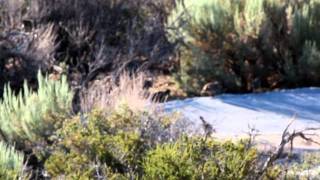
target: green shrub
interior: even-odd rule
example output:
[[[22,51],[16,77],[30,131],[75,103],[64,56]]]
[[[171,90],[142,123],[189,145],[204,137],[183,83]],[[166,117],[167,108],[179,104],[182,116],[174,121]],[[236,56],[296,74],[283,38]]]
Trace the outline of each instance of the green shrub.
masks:
[[[171,40],[182,40],[180,51],[181,51],[180,68],[176,76],[178,81],[183,89],[191,94],[199,94],[202,88],[207,82],[220,81],[226,90],[230,92],[243,92],[260,90],[274,88],[293,86],[320,85],[319,78],[316,77],[315,71],[308,68],[303,68],[302,64],[309,60],[301,60],[306,58],[306,48],[311,49],[309,41],[311,41],[314,50],[319,47],[319,34],[317,30],[320,20],[320,14],[318,10],[320,6],[320,0],[302,1],[249,0],[242,1],[228,0],[224,1],[220,0],[198,1],[193,0],[186,1],[184,6],[181,1],[172,12],[168,22],[168,35]],[[319,60],[314,57],[313,63]],[[171,29],[171,25],[178,27]],[[303,74],[304,78],[300,76]]]
[[[116,175],[118,172],[124,177],[140,177],[142,174],[142,159],[147,151],[157,143],[162,136],[161,132],[156,135],[152,134],[158,131],[150,132],[152,128],[145,124],[144,120],[157,121],[149,118],[153,117],[146,112],[134,112],[127,107],[127,105],[106,114],[100,111],[94,111],[88,114],[87,117],[75,117],[64,122],[63,126],[57,133],[53,141],[57,143],[52,148],[52,154],[45,164],[46,169],[52,177],[59,177],[64,174],[68,178],[94,178],[99,174],[107,177]],[[169,127],[164,117],[157,127],[159,131],[164,131]]]
[[[122,172],[124,167],[118,159],[116,159],[112,153],[115,149],[114,144],[115,142],[112,136],[109,135],[110,127],[106,119],[101,112],[94,112],[88,116],[87,123],[89,124],[83,124],[87,122],[81,122],[83,117],[76,117],[65,121],[62,128],[57,133],[57,143],[52,152],[52,154],[45,164],[46,169],[52,177],[57,177],[64,175],[68,178],[74,179],[85,178],[93,178],[98,168],[98,172],[103,173],[108,172],[108,166],[103,166],[106,164]],[[103,163],[101,167],[96,165]]]
[[[169,31],[169,34],[172,35],[171,38],[175,39],[177,35],[181,34],[182,34],[184,39],[188,41],[199,41],[202,37],[204,41],[205,35],[212,35],[207,37],[209,38],[208,41],[225,37],[211,36],[215,34],[214,33],[223,35],[231,32],[234,30],[233,17],[234,12],[237,8],[239,3],[237,1],[227,0],[229,1],[215,0],[209,0],[211,1],[203,0],[190,0],[185,2],[179,2],[176,7],[172,12],[169,18],[168,23],[169,26],[178,26],[179,30],[178,34],[173,31]]]
[[[169,31],[170,39],[182,38],[186,46],[181,48],[182,54],[179,72],[176,76],[179,83],[186,92],[198,95],[202,88],[207,82],[218,81],[222,82],[227,90],[238,91],[242,89],[246,84],[242,82],[245,81],[247,68],[245,63],[245,59],[239,59],[244,57],[245,53],[250,48],[240,44],[240,38],[244,36],[249,36],[253,38],[257,37],[265,17],[264,13],[260,11],[263,7],[264,2],[258,1],[247,1],[250,3],[241,3],[237,1],[230,0],[227,1],[215,0],[208,1],[187,1],[185,5],[179,4],[171,16],[168,22],[180,27],[178,31]],[[232,59],[228,53],[232,53],[235,52],[232,56],[236,57],[237,60]],[[181,23],[171,23],[176,21]],[[237,71],[234,67],[238,67]]]
[[[156,149],[149,151],[144,162],[145,172],[145,179],[221,179],[247,179],[252,176],[254,177],[257,159],[257,153],[255,149],[246,149],[246,145],[242,142],[238,143],[227,142],[221,143],[210,140],[205,142],[200,138],[191,139],[185,138],[180,140],[180,141],[159,145]]]
[[[24,155],[21,153],[17,152],[14,148],[7,145],[1,141],[0,142],[0,179],[14,180],[21,176],[22,175],[23,167]]]
[[[264,5],[265,1],[263,0],[246,0],[244,4],[244,7],[239,6],[236,11],[234,15],[234,20],[235,28],[238,34],[241,36],[245,35],[254,37],[258,37],[259,34],[262,26],[266,19],[266,15],[264,9]],[[234,3],[236,2],[232,2],[230,3]]]
[[[218,65],[214,66],[212,60],[203,52],[198,48],[194,48],[189,50],[189,53],[184,53],[181,58],[183,58],[183,61],[181,61],[179,75],[176,75],[176,79],[180,82],[180,88],[184,89],[185,91],[189,93],[193,93],[202,88],[202,86],[212,78],[214,73],[215,73],[216,72],[218,77],[219,69],[220,71],[219,67],[221,67],[221,64],[216,64]],[[216,68],[215,72],[214,72],[213,73],[212,68]],[[194,54],[197,54],[197,59],[195,59]],[[196,50],[199,53],[195,53]]]
[[[294,45],[300,48],[304,47],[305,41],[313,41],[319,47],[320,40],[320,36],[318,32],[318,28],[320,24],[320,14],[319,10],[320,6],[320,1],[318,0],[310,0],[309,2],[301,3],[300,8],[298,3],[291,5],[291,8],[296,10],[292,10],[292,14],[290,14],[292,19],[292,39],[296,44]]]
[[[27,86],[25,82],[23,90],[16,96],[8,85],[4,91],[3,99],[0,103],[0,128],[5,140],[13,143],[15,142],[20,143],[26,140],[34,143],[39,140],[44,139],[52,135],[53,131],[59,126],[59,122],[60,116],[67,116],[70,112],[72,94],[69,88],[65,77],[58,81],[50,80],[46,77],[43,77],[39,71],[38,76],[38,88],[37,92],[32,92]]]
[[[195,95],[199,94],[202,88],[206,83],[210,82],[219,81],[226,86],[227,86],[228,90],[239,90],[242,84],[240,76],[239,78],[233,73],[227,73],[225,67],[225,59],[219,55],[213,56],[209,52],[204,52],[198,47],[191,47],[193,48],[184,49],[181,58],[180,68],[178,73],[174,75],[180,87],[181,88],[190,95]]]
[[[123,106],[106,113],[96,110],[84,116],[81,115],[64,121],[63,125],[51,139],[53,143],[50,148],[50,156],[45,162],[45,171],[53,178],[78,179],[97,179],[101,178],[120,179],[233,179],[252,179],[260,177],[259,170],[259,155],[255,148],[249,147],[247,141],[242,141],[237,143],[229,142],[221,142],[215,141],[210,137],[205,138],[197,137],[193,137],[189,138],[182,133],[169,134],[173,129],[175,117],[171,116],[162,117],[152,115],[147,112],[138,112],[130,110],[127,106]],[[267,174],[276,177],[280,172],[272,170],[273,166]]]
[[[95,111],[91,113],[86,117],[76,117],[65,121],[63,127],[58,131],[57,136],[52,140],[57,143],[51,147],[51,155],[45,164],[45,168],[52,178],[82,179],[90,179],[99,177],[121,179],[128,179],[132,178],[143,179],[199,179],[203,178],[210,179],[244,179],[257,176],[258,160],[258,156],[257,151],[253,148],[247,148],[247,144],[245,141],[237,143],[227,142],[218,142],[214,141],[210,138],[205,141],[204,138],[187,138],[181,135],[179,139],[172,138],[172,140],[161,141],[151,138],[138,128],[140,120],[143,119],[144,114],[136,114],[124,107],[121,111],[116,111],[106,115],[100,111]]]
[[[314,42],[309,42],[307,41],[304,46],[302,55],[299,60],[298,67],[300,78],[301,78],[308,81],[315,81],[319,80],[320,76],[320,52],[318,48],[317,49],[317,44]]]

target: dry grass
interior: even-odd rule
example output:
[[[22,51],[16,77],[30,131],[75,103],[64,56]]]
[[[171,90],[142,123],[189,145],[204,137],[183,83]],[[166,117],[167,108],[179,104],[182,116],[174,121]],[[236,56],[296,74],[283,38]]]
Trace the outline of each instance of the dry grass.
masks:
[[[22,15],[21,11],[23,8],[24,0],[11,0],[9,1],[0,1],[0,5],[2,8],[1,13],[2,19],[1,23],[3,23],[2,25],[7,27],[14,28],[18,28],[21,24]]]
[[[147,107],[150,111],[150,107],[154,107],[153,103],[150,95],[144,87],[144,83],[147,77],[144,73],[140,73],[131,75],[127,72],[122,73],[118,80],[113,80],[109,77],[102,79],[104,80],[97,81],[90,87],[82,98],[81,106],[84,112],[88,112],[94,108],[101,108],[107,110],[114,109],[124,105],[128,106],[131,110],[135,111],[144,111]]]
[[[128,108],[132,114],[138,115],[138,119],[134,118],[130,120],[137,121],[133,124],[139,124],[139,127],[131,127],[137,129],[134,131],[141,132],[142,135],[151,139],[152,143],[159,142],[167,142],[176,139],[189,131],[191,123],[185,118],[178,113],[172,112],[166,112],[163,105],[152,101],[152,97],[144,87],[145,80],[149,79],[145,73],[132,74],[125,72],[120,75],[118,79],[114,80],[110,77],[94,83],[81,98],[81,108],[84,113],[90,112],[93,109],[102,109],[105,113],[116,112],[123,113],[123,109],[127,112]]]
[[[57,46],[55,43],[56,39],[56,35],[54,31],[54,25],[52,24],[47,26],[49,27],[43,27],[38,30],[38,33],[35,34],[33,42],[30,48],[26,53],[31,53],[33,58],[33,59],[43,61],[41,62],[35,62],[38,64],[42,64],[48,66],[50,65],[46,63],[52,63],[53,59],[53,54],[55,51]]]
[[[111,91],[109,101],[110,99],[110,103],[113,107],[117,107],[123,104],[129,105],[128,106],[133,110],[141,110],[145,109],[148,104],[149,106],[151,102],[151,98],[145,89],[143,88],[144,82],[146,78],[145,74],[141,73],[131,76],[126,72],[120,76],[119,81],[119,85],[116,87]]]

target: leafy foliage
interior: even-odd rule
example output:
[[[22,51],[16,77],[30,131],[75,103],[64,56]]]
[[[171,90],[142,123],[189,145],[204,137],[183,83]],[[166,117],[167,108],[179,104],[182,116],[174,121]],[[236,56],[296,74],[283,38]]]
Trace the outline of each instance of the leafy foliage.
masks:
[[[32,153],[38,157],[38,164],[32,164],[42,174],[48,174],[47,178],[84,179],[99,179],[103,178],[118,179],[153,179],[159,177],[163,179],[199,179],[203,178],[216,179],[253,179],[261,176],[259,172],[259,156],[256,150],[245,141],[237,143],[229,142],[216,142],[211,136],[199,137],[185,137],[186,127],[180,125],[185,123],[173,115],[162,114],[155,111],[132,107],[125,104],[110,107],[109,111],[91,110],[86,114],[81,113],[72,117],[68,116],[67,109],[70,102],[66,99],[62,100],[47,98],[51,103],[41,98],[43,95],[52,96],[51,92],[57,96],[60,89],[53,88],[64,84],[66,80],[54,81],[43,78],[39,73],[39,89],[37,94],[29,91],[23,95],[13,96],[8,96],[19,100],[16,104],[28,102],[29,97],[33,98],[35,105],[41,104],[51,108],[44,111],[37,110],[43,115],[43,120],[39,119],[37,126],[27,121],[31,127],[42,127],[46,129],[48,134],[44,134],[38,129],[32,128],[19,131],[3,131],[14,134],[7,140],[13,143],[16,142],[35,143],[35,146],[30,146]],[[277,177],[279,173],[270,169],[267,176]],[[2,148],[0,153],[8,154],[6,150]],[[67,86],[65,86],[63,93],[69,92]],[[53,91],[44,91],[45,87]],[[30,116],[36,120],[38,116]],[[57,102],[53,106],[51,102]],[[65,94],[64,98],[70,97]]]
[[[53,148],[52,154],[46,163],[46,168],[50,175],[57,177],[65,175],[69,178],[78,178],[83,177],[92,178],[99,175],[108,176],[116,173],[120,173],[125,177],[140,177],[143,171],[142,166],[142,159],[147,151],[154,146],[157,142],[165,140],[165,132],[170,130],[165,118],[158,117],[159,119],[158,124],[156,119],[152,119],[152,115],[147,112],[135,112],[125,106],[111,112],[106,115],[100,111],[94,111],[88,114],[88,117],[77,117],[65,121],[63,127],[59,130],[55,139],[57,143]],[[150,123],[159,128],[159,134],[154,130]],[[148,119],[149,122],[143,121]]]
[[[199,179],[203,178],[216,179],[241,179],[257,177],[258,161],[258,153],[253,147],[248,147],[246,141],[237,143],[227,142],[216,142],[211,137],[206,138],[196,137],[188,138],[182,134],[175,137],[171,135],[171,139],[165,138],[159,133],[155,136],[150,136],[150,131],[155,131],[146,128],[142,120],[151,114],[133,112],[124,106],[120,110],[105,114],[100,111],[93,111],[86,117],[77,117],[64,121],[64,125],[53,138],[54,144],[51,148],[51,155],[45,164],[45,168],[52,178],[57,178],[62,177],[67,179],[92,178],[104,177],[126,179],[130,178],[147,179],[152,179],[156,178],[165,179]],[[163,126],[163,131],[172,130],[173,122],[168,123],[166,119],[162,119],[160,126]]]
[[[27,83],[25,82],[23,91],[22,91],[16,96],[8,85],[6,88],[0,106],[0,127],[3,137],[7,141],[21,143],[25,140],[32,142],[36,142],[47,137],[49,137],[61,122],[54,118],[56,116],[67,116],[70,112],[72,93],[66,81],[66,77],[63,76],[61,80],[55,81],[42,76],[40,72],[38,74],[38,88],[37,92],[33,92],[27,87]]]
[[[3,179],[13,180],[16,179],[22,175],[23,167],[24,155],[21,153],[16,151],[14,148],[7,145],[1,141],[0,144],[0,178]]]
[[[238,143],[226,142],[219,142],[215,141],[210,137],[205,138],[199,137],[188,138],[182,134],[176,137],[171,136],[171,139],[164,139],[159,132],[157,137],[151,136],[144,124],[141,120],[151,115],[129,111],[127,107],[122,107],[120,111],[114,111],[109,114],[105,114],[100,111],[94,111],[85,118],[80,116],[65,121],[64,125],[58,132],[54,139],[55,145],[51,147],[52,151],[51,155],[45,164],[45,168],[52,178],[83,179],[99,179],[99,177],[121,179],[199,179],[203,178],[208,179],[242,179],[259,177],[258,170],[259,166],[258,161],[258,152],[252,147],[248,147],[246,140]],[[168,123],[164,118],[161,126],[167,127],[162,130],[166,131],[174,123]],[[277,172],[273,177],[278,176]]]
[[[311,62],[316,63],[319,59],[314,56],[306,58],[306,51],[313,51],[314,55],[319,47],[319,36],[316,30],[320,21],[320,15],[317,10],[320,3],[318,0],[304,1],[283,1],[265,0],[259,1],[255,0],[235,1],[231,0],[223,1],[219,0],[201,1],[195,1],[191,0],[178,4],[169,19],[168,25],[172,24],[178,26],[176,29],[172,28],[168,29],[170,38],[182,40],[181,47],[182,56],[180,64],[180,69],[176,76],[178,81],[183,89],[191,94],[199,94],[203,85],[209,82],[220,81],[226,90],[230,92],[236,92],[259,91],[272,88],[319,85],[319,80],[316,76],[315,70],[311,69],[302,64],[307,64]]]
[[[196,138],[192,139],[184,138],[177,142],[160,145],[154,150],[149,151],[144,164],[146,176],[146,179],[153,179],[157,178],[162,179],[199,179],[203,178],[208,179],[247,179],[251,177],[254,177],[257,159],[257,153],[255,149],[246,149],[246,146],[244,142],[236,143],[229,142],[219,143],[212,140],[207,141],[203,141],[203,139]]]
[[[314,42],[309,42],[307,41],[304,46],[303,49],[303,53],[300,59],[299,60],[298,69],[300,73],[300,78],[304,79],[305,80],[314,81],[316,82],[320,77],[320,52],[318,48],[317,49],[317,44]],[[308,71],[305,70],[307,69]]]
[[[186,137],[186,123],[174,115],[162,114],[155,105],[151,103],[145,84],[146,77],[132,75],[142,69],[160,69],[168,73],[172,64],[166,65],[165,61],[171,60],[177,43],[181,42],[181,59],[179,65],[179,71],[176,76],[182,88],[196,95],[207,82],[220,81],[226,91],[254,91],[285,86],[294,86],[319,84],[319,47],[320,39],[317,31],[320,21],[319,0],[301,1],[269,0],[190,0],[183,2],[178,0],[176,4],[167,0],[160,1],[148,0],[129,1],[125,0],[27,0],[5,0],[0,2],[1,24],[3,29],[0,40],[0,93],[2,89],[1,83],[14,82],[4,88],[3,98],[0,104],[0,178],[16,179],[21,176],[22,166],[24,162],[34,177],[65,179],[246,179],[277,178],[281,172],[273,166],[261,173],[260,157],[256,149],[248,145],[246,141],[236,142],[217,142],[211,137]],[[57,71],[58,74],[67,73],[69,82],[76,87],[75,97],[68,85],[66,76],[58,80],[49,79],[38,73],[38,89],[35,93],[25,82],[22,88],[21,79],[26,78],[29,82],[33,80],[38,68],[47,71]],[[72,115],[71,110],[71,102],[82,107]],[[102,77],[105,81],[96,80],[98,88],[91,81],[107,74],[113,77]],[[168,12],[172,9],[171,15],[167,23]],[[2,143],[15,144],[15,148]],[[129,70],[128,74],[120,75],[125,70]],[[24,75],[17,75],[18,70]],[[24,151],[24,155],[16,150]]]

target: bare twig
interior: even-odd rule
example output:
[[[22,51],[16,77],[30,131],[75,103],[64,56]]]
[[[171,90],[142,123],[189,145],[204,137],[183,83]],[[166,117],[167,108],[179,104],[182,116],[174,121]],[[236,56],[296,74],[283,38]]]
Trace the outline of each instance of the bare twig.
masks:
[[[249,140],[247,144],[247,149],[251,148],[253,145],[255,141],[256,137],[260,135],[259,130],[254,127],[252,127],[249,125],[248,124],[249,131],[247,133],[249,137]]]
[[[293,141],[297,138],[299,137],[308,142],[311,142],[320,145],[320,142],[318,142],[311,137],[307,137],[310,136],[314,136],[317,134],[313,133],[309,133],[307,132],[320,130],[320,128],[306,128],[302,130],[297,131],[295,130],[291,133],[289,132],[289,128],[293,123],[295,119],[294,117],[293,120],[289,123],[285,129],[282,134],[281,141],[275,152],[270,155],[263,165],[261,169],[258,174],[260,179],[262,178],[262,177],[266,172],[275,162],[277,160],[282,157],[283,157],[284,151],[286,145],[290,144],[290,149],[292,152],[293,148]]]

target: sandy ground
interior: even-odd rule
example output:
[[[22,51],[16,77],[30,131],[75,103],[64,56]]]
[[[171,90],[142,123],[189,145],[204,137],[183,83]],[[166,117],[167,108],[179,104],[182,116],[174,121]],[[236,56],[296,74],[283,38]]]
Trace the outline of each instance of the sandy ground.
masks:
[[[216,131],[216,137],[224,139],[235,139],[245,137],[250,128],[258,130],[260,135],[256,138],[260,147],[269,146],[275,146],[280,143],[282,133],[289,123],[293,122],[289,129],[291,132],[295,130],[301,130],[307,128],[320,128],[320,88],[301,88],[303,89],[284,90],[273,92],[254,94],[248,94],[238,95],[226,94],[215,97],[205,97],[193,98],[168,102],[164,105],[166,110],[172,112],[179,112],[189,120],[190,124],[190,130],[196,133],[202,131],[202,123],[199,117],[202,116]],[[320,150],[320,146],[314,143],[310,143],[300,139],[296,139],[294,143],[295,149]],[[313,136],[313,139],[320,142],[320,131],[310,133],[315,133],[319,136]]]

